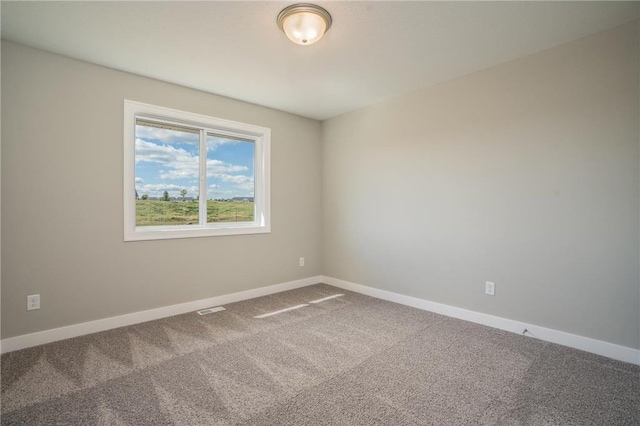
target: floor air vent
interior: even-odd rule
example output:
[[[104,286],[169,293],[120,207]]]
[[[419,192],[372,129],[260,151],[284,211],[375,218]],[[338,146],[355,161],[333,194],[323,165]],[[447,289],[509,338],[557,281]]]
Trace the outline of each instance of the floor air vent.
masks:
[[[225,308],[221,306],[217,306],[219,307],[206,308],[206,309],[199,310],[196,312],[200,315],[205,315],[225,310]]]

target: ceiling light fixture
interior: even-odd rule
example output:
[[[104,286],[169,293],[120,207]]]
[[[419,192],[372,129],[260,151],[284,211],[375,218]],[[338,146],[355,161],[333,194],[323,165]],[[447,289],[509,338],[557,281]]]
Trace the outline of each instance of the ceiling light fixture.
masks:
[[[332,23],[332,18],[328,11],[321,7],[312,4],[303,3],[291,5],[287,7],[280,12],[277,18],[278,25],[292,42],[301,45],[310,45],[321,39],[324,34],[330,27]]]

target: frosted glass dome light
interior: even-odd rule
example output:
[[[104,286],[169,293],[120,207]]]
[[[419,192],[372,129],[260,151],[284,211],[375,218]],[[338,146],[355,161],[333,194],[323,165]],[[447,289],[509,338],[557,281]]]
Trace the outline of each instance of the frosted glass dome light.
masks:
[[[330,28],[332,21],[331,15],[324,9],[318,6],[311,4],[296,4],[283,9],[277,17],[277,23],[291,41],[300,45],[310,45],[320,40],[326,31]]]

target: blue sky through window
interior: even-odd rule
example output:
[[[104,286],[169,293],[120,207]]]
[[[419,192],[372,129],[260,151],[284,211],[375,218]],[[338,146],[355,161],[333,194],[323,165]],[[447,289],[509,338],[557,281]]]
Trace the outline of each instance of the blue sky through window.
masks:
[[[179,127],[163,128],[146,125],[136,124],[135,147],[135,186],[139,196],[146,194],[150,197],[162,197],[163,192],[167,191],[170,197],[180,197],[180,190],[187,189],[187,197],[197,198],[199,194],[199,165],[200,161],[199,144],[199,133],[193,133],[185,128],[182,132]],[[209,134],[207,138],[207,199],[227,199],[235,197],[254,197],[254,162],[255,146],[253,142],[237,140]]]

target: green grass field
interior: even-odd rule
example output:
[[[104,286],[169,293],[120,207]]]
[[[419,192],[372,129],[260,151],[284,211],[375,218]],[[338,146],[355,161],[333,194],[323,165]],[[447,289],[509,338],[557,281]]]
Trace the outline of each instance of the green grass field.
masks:
[[[136,226],[188,225],[189,224],[198,224],[198,209],[199,205],[197,201],[166,201],[136,200]],[[207,222],[211,223],[220,222],[245,222],[254,220],[254,202],[243,203],[226,202],[207,200]]]

